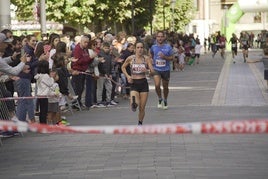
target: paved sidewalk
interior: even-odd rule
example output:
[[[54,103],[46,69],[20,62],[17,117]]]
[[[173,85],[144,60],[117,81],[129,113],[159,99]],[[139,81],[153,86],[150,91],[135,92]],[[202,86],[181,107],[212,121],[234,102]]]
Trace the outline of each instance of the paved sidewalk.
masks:
[[[264,70],[262,62],[252,63],[244,63],[241,54],[238,57],[234,65],[230,54],[228,54],[218,82],[217,89],[216,89],[212,104],[217,105],[233,105],[246,106],[244,105],[254,106],[267,105],[268,100],[266,91],[267,87],[264,83],[263,74],[263,70]],[[261,58],[260,51],[250,51],[249,61],[254,60]]]
[[[180,135],[119,135],[53,134],[39,134],[27,133],[22,137],[14,137],[3,141],[4,145],[0,147],[0,178],[39,178],[72,179],[76,178],[93,179],[103,178],[112,179],[156,179],[238,179],[266,179],[268,175],[268,139],[267,135],[194,135],[190,134]],[[267,118],[268,109],[267,100],[267,86],[263,78],[263,63],[243,63],[241,53],[235,65],[231,63],[230,54],[225,61],[220,58],[218,53],[213,60],[211,54],[201,55],[201,61],[199,65],[187,66],[184,72],[172,72],[170,85],[169,110],[161,110],[156,108],[157,98],[153,88],[153,81],[150,82],[150,91],[144,124],[176,123],[244,119],[252,119]],[[127,100],[119,99],[119,106],[105,109],[91,109],[87,111],[76,112],[72,115],[66,116],[72,125],[130,125],[137,124],[137,114],[130,111]],[[260,58],[260,52],[254,51],[248,56],[253,59]]]

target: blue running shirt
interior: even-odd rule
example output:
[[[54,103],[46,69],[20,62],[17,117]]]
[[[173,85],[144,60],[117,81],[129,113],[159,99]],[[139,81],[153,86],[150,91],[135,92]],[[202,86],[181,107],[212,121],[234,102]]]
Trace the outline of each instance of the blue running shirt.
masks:
[[[159,53],[163,53],[165,56],[169,56],[173,55],[173,51],[171,46],[168,44],[164,44],[160,46],[156,44],[151,47],[150,52],[153,58],[153,66],[155,70],[160,71],[170,71],[170,61],[160,58]]]

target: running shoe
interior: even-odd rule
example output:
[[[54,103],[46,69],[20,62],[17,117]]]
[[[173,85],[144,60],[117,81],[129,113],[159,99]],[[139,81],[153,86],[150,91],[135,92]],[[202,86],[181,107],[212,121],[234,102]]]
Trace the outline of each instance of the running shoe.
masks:
[[[61,126],[61,125],[65,126],[69,126],[71,124],[65,119],[61,119],[60,121],[56,123],[57,125]]]
[[[159,100],[157,106],[157,108],[163,108],[162,100]]]
[[[71,99],[76,100],[78,97],[78,95],[76,95],[71,97],[73,98]]]
[[[113,105],[117,105],[119,103],[117,102],[113,100],[112,100],[109,102]]]
[[[96,108],[97,106],[97,104],[92,104],[90,108]]]
[[[164,101],[163,108],[165,110],[169,109],[168,108],[168,106],[167,101]]]
[[[110,107],[115,106],[115,104],[111,102],[109,102],[105,104],[107,105],[105,106]]]
[[[11,119],[11,121],[16,122],[20,122],[18,118],[15,116],[14,115]]]
[[[61,121],[64,125],[69,126],[70,124],[66,119],[62,119]]]
[[[64,124],[60,121],[59,120],[56,124],[56,126],[67,126]]]
[[[135,99],[135,96],[132,96],[132,101],[131,108],[133,112],[135,112],[138,106]]]
[[[97,103],[96,107],[99,108],[105,108],[107,106],[102,103]]]
[[[67,110],[68,112],[68,110],[67,106],[63,105],[61,107],[60,105],[60,110],[63,112]]]
[[[143,123],[143,121],[138,121],[138,126],[141,126]]]
[[[0,134],[0,138],[9,138],[14,136],[14,132],[8,131],[4,132],[1,132]]]

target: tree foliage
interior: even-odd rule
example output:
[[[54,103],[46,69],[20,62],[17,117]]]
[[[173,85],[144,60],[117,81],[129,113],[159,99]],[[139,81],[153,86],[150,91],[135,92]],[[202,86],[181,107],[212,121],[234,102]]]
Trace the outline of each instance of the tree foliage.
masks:
[[[34,20],[33,11],[35,1],[33,0],[11,0],[11,3],[17,6],[16,11],[16,15],[18,20],[28,21],[29,20]]]
[[[192,6],[192,1],[186,0],[176,0],[176,4],[174,9],[171,8],[171,1],[157,0],[81,0],[46,0],[46,16],[47,20],[71,25],[79,29],[86,27],[94,31],[101,31],[110,26],[115,31],[124,30],[130,33],[132,29],[132,8],[133,10],[134,24],[135,30],[150,26],[150,23],[153,22],[153,29],[163,29],[163,10],[165,10],[165,15],[166,29],[173,27],[171,22],[174,22],[174,30],[181,30],[189,23],[191,16],[190,17]],[[33,11],[35,0],[11,0],[11,3],[17,6],[16,13],[18,20],[34,20]]]
[[[175,0],[175,3],[173,7],[172,4],[172,0],[166,1],[162,0],[158,0],[158,7],[154,16],[154,20],[153,25],[154,25],[154,29],[164,29],[164,25],[165,25],[165,29],[172,29],[175,31],[179,31],[184,30],[185,26],[190,22],[193,16],[193,4],[192,0]],[[174,25],[174,30],[173,27],[173,23]]]

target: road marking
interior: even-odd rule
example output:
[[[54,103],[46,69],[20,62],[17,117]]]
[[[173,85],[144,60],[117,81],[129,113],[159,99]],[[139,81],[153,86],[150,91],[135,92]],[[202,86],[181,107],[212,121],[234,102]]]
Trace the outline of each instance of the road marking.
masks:
[[[260,72],[261,71],[257,69],[256,64],[249,64],[250,69],[254,75],[257,81],[259,87],[261,91],[266,103],[268,103],[268,93],[266,92],[267,90],[267,82],[268,81],[264,80],[263,74]]]
[[[206,90],[215,90],[215,88],[205,87],[201,87],[185,86],[179,86],[181,87],[175,86],[169,86],[169,90],[178,91],[196,91],[196,90],[198,91],[203,90],[201,91]],[[151,90],[155,90],[155,87],[151,85],[149,85],[149,89]],[[162,87],[161,88],[162,90]]]
[[[216,89],[213,96],[211,104],[215,106],[220,106],[225,104],[225,100],[227,88],[228,79],[230,70],[231,59],[229,55],[227,59],[227,56],[226,59],[221,71],[218,82],[216,88]]]

